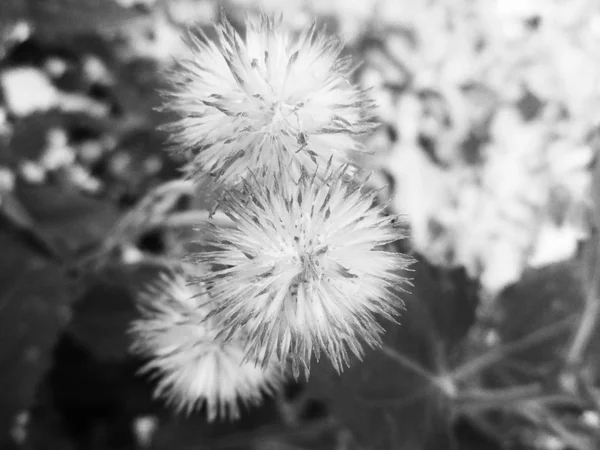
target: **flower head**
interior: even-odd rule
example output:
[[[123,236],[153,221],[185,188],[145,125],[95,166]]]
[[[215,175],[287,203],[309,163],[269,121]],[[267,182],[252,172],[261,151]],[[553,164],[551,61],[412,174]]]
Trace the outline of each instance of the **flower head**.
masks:
[[[227,344],[217,337],[220,328],[214,317],[210,317],[211,301],[204,290],[190,288],[181,274],[164,275],[140,294],[142,317],[133,323],[131,330],[134,340],[132,347],[134,352],[150,359],[143,371],[154,373],[159,379],[155,394],[164,397],[178,409],[190,412],[196,407],[205,404],[209,421],[219,418],[239,418],[239,402],[246,404],[258,404],[264,393],[271,393],[278,388],[284,378],[281,366],[272,359],[267,365],[260,365],[245,358],[245,335],[239,330]]]
[[[341,42],[317,30],[315,25],[301,34],[286,29],[281,19],[263,14],[258,21],[247,19],[245,40],[240,36],[226,19],[215,26],[216,40],[211,42],[200,29],[186,36],[192,54],[191,58],[179,62],[171,75],[173,87],[167,94],[166,109],[176,112],[180,118],[167,126],[176,151],[183,152],[191,160],[188,170],[194,178],[203,174],[213,175],[220,184],[232,185],[247,174],[247,169],[256,170],[265,165],[277,170],[290,169],[298,175],[301,167],[313,169],[320,163],[321,168],[331,156],[340,163],[345,160],[347,151],[364,151],[354,137],[368,132],[374,128],[374,103],[368,99],[364,91],[350,84],[349,78],[353,70],[349,56],[341,56],[343,46]]]
[[[384,216],[384,205],[374,206],[376,192],[368,191],[361,182],[347,182],[344,178],[344,166],[333,171],[329,165],[323,178],[304,172],[295,183],[266,171],[246,179],[241,187],[228,191],[223,198],[221,207],[234,223],[234,228],[225,230],[209,223],[204,231],[206,242],[217,249],[193,256],[197,262],[213,264],[215,269],[201,280],[218,306],[216,310],[222,315],[224,330],[233,330],[244,325],[249,335],[248,356],[266,363],[275,353],[279,359],[290,358],[296,377],[301,367],[308,373],[311,358],[324,352],[339,372],[349,361],[348,352],[361,358],[363,342],[370,346],[378,346],[383,329],[377,322],[378,315],[392,319],[401,305],[391,290],[402,286],[407,280],[398,274],[411,261],[406,255],[385,250],[385,245],[404,237],[396,216]]]

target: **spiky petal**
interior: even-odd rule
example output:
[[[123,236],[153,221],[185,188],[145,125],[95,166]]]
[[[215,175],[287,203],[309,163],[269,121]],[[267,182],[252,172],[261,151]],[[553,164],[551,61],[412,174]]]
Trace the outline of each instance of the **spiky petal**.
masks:
[[[369,132],[375,127],[374,104],[363,91],[349,83],[353,69],[349,56],[342,56],[343,44],[313,26],[300,34],[286,29],[281,19],[263,15],[257,20],[247,19],[245,39],[240,36],[225,18],[215,27],[216,39],[210,41],[200,29],[190,32],[186,40],[192,55],[189,59],[180,61],[170,75],[173,88],[167,92],[165,108],[178,114],[179,118],[167,126],[175,151],[183,153],[190,159],[189,172],[195,178],[209,173],[222,184],[235,184],[247,171],[269,166],[273,170],[291,169],[298,175],[301,167],[313,169],[320,163],[322,168],[331,156],[340,163],[346,159],[347,151],[365,151],[354,137]]]
[[[240,188],[230,190],[223,198],[221,208],[232,220],[235,228],[225,230],[209,223],[203,230],[206,242],[217,250],[192,255],[195,261],[221,268],[200,279],[218,305],[217,311],[222,316],[225,332],[245,326],[249,336],[248,356],[266,362],[275,355],[280,359],[290,358],[296,377],[302,367],[308,375],[311,357],[325,353],[339,372],[349,363],[349,353],[362,357],[362,343],[372,346],[379,345],[383,329],[377,322],[377,316],[393,318],[401,304],[392,291],[403,286],[408,280],[399,275],[411,261],[406,255],[385,250],[386,245],[404,237],[397,217],[384,215],[384,205],[374,206],[375,192],[367,190],[360,182],[348,182],[344,180],[345,166],[335,170],[328,167],[323,178],[305,173],[295,182],[266,171],[248,178]]]
[[[132,347],[133,352],[150,359],[143,370],[154,374],[158,379],[155,395],[163,397],[178,409],[190,412],[195,408],[204,405],[209,421],[219,418],[237,419],[240,414],[239,404],[259,404],[264,393],[271,393],[281,385],[283,378],[282,366],[272,360],[266,365],[260,365],[245,358],[245,335],[239,330],[227,344],[217,337],[220,329],[214,318],[209,318],[212,302],[203,289],[192,289],[181,274],[164,275],[140,294],[142,317],[133,323],[131,330],[134,339]]]

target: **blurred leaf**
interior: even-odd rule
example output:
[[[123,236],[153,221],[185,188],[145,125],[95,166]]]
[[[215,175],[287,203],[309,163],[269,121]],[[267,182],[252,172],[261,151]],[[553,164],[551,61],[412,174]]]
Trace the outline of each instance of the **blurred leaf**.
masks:
[[[502,359],[488,373],[487,382],[499,385],[519,383],[523,384],[539,381],[546,384],[550,391],[557,390],[553,384],[558,382],[577,383],[577,380],[557,379],[565,369],[581,381],[597,383],[600,364],[600,328],[590,329],[587,344],[581,348],[583,358],[573,361],[569,360],[571,348],[581,326],[589,319],[588,312],[585,308],[589,285],[586,281],[588,268],[586,261],[575,260],[558,263],[541,268],[528,270],[520,282],[503,292],[498,303],[499,325],[497,325],[500,343],[515,350],[511,352],[510,356]],[[563,389],[576,390],[576,386],[563,385]]]
[[[54,111],[42,113],[38,112],[30,114],[20,119],[15,123],[9,144],[9,148],[3,157],[6,158],[8,164],[16,168],[24,161],[40,161],[48,146],[48,133],[53,129],[63,127],[67,122],[64,116]]]
[[[0,259],[0,384],[3,390],[0,406],[0,448],[5,448],[9,431],[17,415],[31,406],[38,382],[51,363],[51,352],[58,334],[70,317],[69,306],[71,299],[66,278],[60,268],[39,256],[14,236],[2,230],[0,234],[0,247],[2,251]]]
[[[526,270],[521,280],[513,286],[504,290],[499,297],[497,305],[499,344],[510,345],[517,342],[523,343],[532,342],[528,345],[524,345],[522,350],[511,352],[510,356],[500,361],[494,367],[495,374],[501,374],[502,379],[511,383],[527,383],[551,374],[553,370],[558,370],[563,356],[579,317],[584,299],[582,266],[577,261],[567,261],[540,268]]]
[[[592,148],[595,156],[592,168],[592,179],[591,194],[593,206],[592,211],[593,216],[591,221],[596,232],[600,234],[600,156],[600,128],[597,128],[590,138],[590,145]]]
[[[582,414],[582,408],[593,408],[593,401],[584,388],[590,371],[597,371],[600,339],[595,335],[590,343],[596,357],[576,365],[570,364],[568,354],[580,322],[585,301],[585,265],[578,261],[566,261],[542,267],[526,270],[521,280],[500,294],[486,334],[481,336],[479,356],[465,365],[474,376],[471,380],[481,386],[472,390],[475,396],[463,395],[465,400],[486,426],[490,426],[496,435],[519,442],[527,442],[540,436],[551,435],[568,444],[567,448],[596,448],[585,443],[587,438],[581,429],[581,423],[572,419]]]
[[[27,7],[25,19],[33,25],[36,31],[46,37],[56,37],[86,33],[111,33],[131,24],[135,20],[143,20],[147,15],[144,11],[134,8],[127,8],[115,0],[26,0]]]
[[[32,218],[37,229],[53,241],[56,247],[67,254],[73,254],[98,243],[105,238],[118,216],[118,212],[115,206],[107,202],[81,195],[74,188],[45,185],[31,185],[18,181],[15,192],[16,196]]]
[[[308,384],[308,395],[328,401],[334,417],[340,420],[366,448],[374,450],[403,449],[451,449],[456,447],[451,428],[453,424],[448,398],[453,392],[452,383],[445,384],[443,375],[453,359],[460,355],[461,343],[474,321],[477,299],[474,286],[461,271],[440,270],[421,260],[412,266],[414,273],[401,274],[414,278],[410,294],[400,296],[406,302],[406,309],[401,318],[401,325],[387,324],[383,350],[368,351],[363,362],[356,361],[339,377],[326,360],[314,366]]]
[[[9,0],[11,1],[0,2],[0,24],[5,25],[14,22],[18,21],[26,12],[26,4],[27,0]]]
[[[14,195],[12,192],[2,192],[2,202],[0,205],[0,213],[15,225],[20,228],[27,229],[32,229],[34,226],[34,222],[28,212],[21,203]]]
[[[6,50],[6,46],[19,21],[22,20],[26,13],[26,0],[11,0],[0,2],[0,58],[4,56],[4,51]]]
[[[139,264],[131,266],[121,265],[115,265],[104,268],[102,272],[93,275],[87,281],[87,287],[77,302],[73,311],[73,318],[66,331],[87,349],[94,357],[100,361],[124,360],[129,356],[128,352],[130,340],[127,331],[132,320],[138,317],[138,311],[136,306],[135,297],[137,290],[145,283],[154,280],[164,267],[154,264]]]
[[[135,418],[152,414],[159,408],[151,400],[151,389],[146,380],[135,375],[140,364],[135,361],[102,362],[98,360],[80,344],[64,333],[53,352],[54,362],[52,367],[40,388],[35,408],[32,412],[27,443],[27,450],[64,449],[129,449],[135,448],[134,430],[132,425]]]

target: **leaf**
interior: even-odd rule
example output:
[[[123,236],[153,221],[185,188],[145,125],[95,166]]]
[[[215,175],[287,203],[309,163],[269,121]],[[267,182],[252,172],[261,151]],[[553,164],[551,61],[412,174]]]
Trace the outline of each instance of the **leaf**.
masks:
[[[327,401],[334,417],[345,424],[366,449],[378,450],[455,448],[449,399],[453,392],[452,383],[444,384],[443,373],[460,351],[460,345],[473,323],[477,300],[473,283],[468,282],[462,271],[451,271],[438,269],[421,260],[413,266],[414,286],[408,295],[401,296],[407,305],[399,325],[387,324],[383,349],[368,352],[363,362],[356,361],[339,376],[326,361],[316,364],[308,383],[308,395]]]
[[[518,342],[524,348],[513,352],[493,367],[496,374],[502,373],[502,379],[509,380],[513,383],[527,383],[548,375],[558,368],[577,322],[584,300],[582,266],[576,261],[567,261],[540,268],[527,270],[521,280],[511,287],[504,290],[499,297],[497,306],[498,321],[497,330],[499,343],[508,346]]]
[[[27,211],[11,191],[1,193],[0,214],[4,215],[8,220],[18,227],[24,229],[34,229],[34,222]]]
[[[19,22],[25,14],[26,5],[24,0],[12,0],[10,1],[0,2],[0,58],[2,58],[10,46],[11,36],[17,27]]]
[[[29,213],[34,222],[36,230],[41,232],[55,244],[64,253],[73,254],[96,244],[104,239],[116,220],[118,213],[116,207],[107,202],[79,194],[74,188],[48,185],[30,185],[23,182],[17,182],[15,194],[23,206]]]
[[[12,1],[0,3],[0,23],[5,24],[10,24],[11,22],[15,22],[19,19],[25,14],[26,8],[26,0],[12,0]]]
[[[133,266],[117,265],[106,267],[100,273],[92,275],[87,281],[87,286],[74,307],[72,320],[65,332],[72,336],[81,344],[99,361],[119,361],[127,359],[129,355],[128,351],[130,342],[128,331],[131,321],[138,317],[138,311],[136,306],[135,297],[136,292],[144,283],[155,279],[164,268],[155,264],[138,264]]]
[[[143,20],[147,15],[143,12],[134,8],[127,8],[123,6],[116,0],[26,0],[27,6],[27,13],[25,18],[34,26],[35,30],[47,38],[62,37],[75,34],[92,33],[112,33],[129,25],[136,20]]]
[[[59,333],[70,317],[69,305],[71,300],[68,282],[60,268],[36,254],[22,242],[3,230],[0,230],[0,247],[2,251],[0,258],[0,384],[3,390],[0,406],[0,448],[4,448],[8,443],[10,430],[17,415],[31,406],[38,382],[51,363],[51,351]]]
[[[67,335],[63,334],[54,351],[54,362],[50,371],[41,386],[35,408],[32,412],[28,426],[27,448],[32,449],[98,449],[135,448],[132,425],[135,418],[155,413],[158,408],[152,401],[151,388],[145,380],[135,375],[139,365],[134,361],[105,362],[99,361],[82,346]]]
[[[9,143],[9,148],[3,157],[7,159],[7,162],[16,168],[24,161],[34,161],[36,162],[41,160],[48,146],[48,135],[51,130],[64,127],[67,123],[65,116],[60,114],[55,111],[49,112],[36,112],[20,118],[15,124]]]
[[[457,370],[477,386],[459,400],[471,415],[477,417],[483,428],[503,439],[509,436],[521,442],[530,442],[533,436],[553,435],[572,448],[596,448],[591,444],[584,444],[591,435],[570,419],[593,403],[593,396],[585,394],[587,374],[596,370],[597,362],[584,361],[582,365],[570,365],[568,354],[580,322],[586,315],[582,313],[585,300],[584,290],[585,266],[579,261],[566,261],[539,268],[526,270],[521,280],[501,293],[488,320],[487,327],[480,335],[479,354]],[[590,343],[597,353],[599,340],[595,336]]]

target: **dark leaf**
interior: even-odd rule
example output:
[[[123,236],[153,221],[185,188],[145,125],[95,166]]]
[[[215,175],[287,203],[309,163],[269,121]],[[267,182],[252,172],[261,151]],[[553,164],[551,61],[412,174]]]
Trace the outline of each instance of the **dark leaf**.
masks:
[[[138,317],[138,312],[135,299],[136,293],[145,283],[155,280],[164,268],[153,264],[140,264],[131,266],[119,265],[107,267],[87,281],[87,287],[75,305],[73,312],[73,318],[66,332],[73,337],[81,344],[99,361],[118,361],[127,359],[130,340],[127,332],[132,320]]]
[[[69,36],[75,34],[112,33],[147,17],[146,12],[133,8],[127,8],[115,0],[26,0],[27,6],[25,19],[33,25],[36,31],[46,37],[51,38]]]
[[[448,271],[435,268],[423,261],[419,261],[411,267],[415,271],[403,275],[414,277],[411,293],[401,296],[407,305],[399,325],[387,324],[383,349],[368,352],[363,362],[356,361],[339,377],[326,361],[315,365],[308,383],[308,394],[328,401],[334,417],[346,425],[365,448],[376,450],[401,449],[451,449],[456,447],[451,429],[453,420],[448,399],[453,393],[452,382],[444,382],[443,374],[458,354],[462,342],[473,322],[477,299],[474,288],[461,271]]]
[[[9,153],[5,156],[10,158],[10,164],[14,167],[18,167],[19,163],[26,161],[40,161],[48,146],[48,133],[54,128],[58,128],[62,126],[66,123],[64,117],[54,111],[46,113],[33,113],[17,121],[11,135]]]
[[[465,365],[471,369],[471,381],[479,386],[473,390],[474,396],[462,395],[467,409],[477,413],[484,429],[489,428],[499,438],[523,443],[545,434],[555,435],[574,448],[596,448],[586,443],[589,436],[584,436],[572,418],[582,413],[580,408],[593,407],[593,396],[584,392],[589,385],[589,374],[597,371],[597,357],[574,363],[569,356],[573,347],[574,338],[587,315],[583,313],[586,294],[586,266],[580,261],[565,261],[543,267],[528,269],[516,284],[504,290],[498,298],[493,312],[479,342],[480,349],[470,364]],[[599,355],[597,334],[589,343],[594,353]]]
[[[9,432],[17,415],[31,406],[38,382],[49,366],[51,359],[51,352],[57,336],[70,317],[69,305],[71,300],[67,280],[60,268],[39,256],[23,243],[4,231],[0,231],[0,246],[2,250],[0,258],[0,379],[2,394],[0,404],[0,448],[5,448]]]
[[[26,13],[26,0],[12,0],[8,1],[4,1],[0,2],[0,58],[2,58],[10,45],[11,34],[13,33],[19,21],[23,19]]]
[[[53,242],[56,248],[67,254],[73,254],[97,244],[103,239],[116,221],[118,214],[117,208],[107,202],[82,195],[73,188],[47,185],[30,185],[23,182],[18,182],[15,189],[16,196],[32,218],[36,229]]]
[[[527,383],[549,375],[558,368],[578,321],[584,298],[582,265],[578,262],[567,261],[540,268],[527,270],[517,284],[505,290],[498,299],[497,310],[499,324],[497,328],[499,345],[512,345],[516,343],[524,343],[523,348],[513,352],[494,366],[494,371],[502,374],[502,378],[515,383]]]

